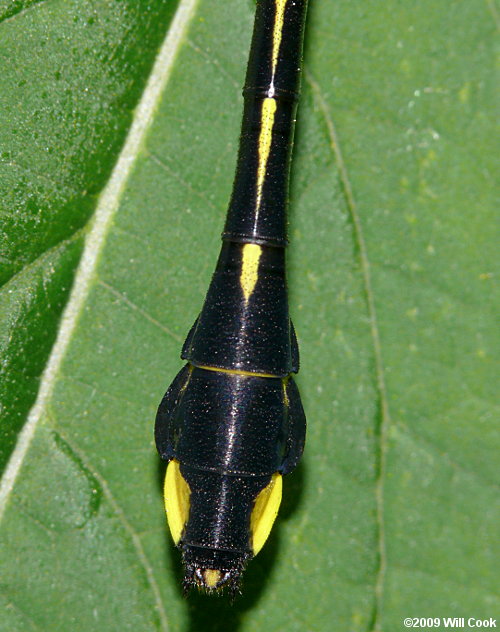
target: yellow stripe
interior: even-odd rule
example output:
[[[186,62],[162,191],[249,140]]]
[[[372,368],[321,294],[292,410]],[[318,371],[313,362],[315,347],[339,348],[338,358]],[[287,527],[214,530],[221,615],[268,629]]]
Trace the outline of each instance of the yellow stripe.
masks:
[[[284,403],[287,409],[288,408],[289,408],[290,403],[287,391],[287,385],[290,378],[290,376],[288,376],[284,378],[283,377],[282,382],[284,399]]]
[[[279,377],[271,374],[254,372],[244,371],[240,370],[226,369],[215,367],[200,365],[196,365],[198,368],[211,371],[220,372],[228,374],[235,375],[255,377],[274,378]]]
[[[284,20],[285,11],[287,0],[276,0],[276,11],[273,32],[273,41],[272,64],[272,73],[274,77],[278,59],[279,51],[281,44]]]
[[[272,133],[274,125],[275,115],[277,104],[271,93],[270,97],[263,100],[261,116],[261,127],[258,145],[258,151],[259,157],[257,175],[257,194],[256,205],[257,211],[260,209],[263,185],[265,180],[267,166],[272,140]],[[282,38],[286,4],[288,0],[276,0],[276,4],[275,17],[273,29],[272,70],[272,86],[277,65]]]
[[[258,268],[262,250],[261,246],[254,244],[246,244],[243,246],[242,259],[242,267],[240,277],[240,283],[246,303],[248,301],[255,288],[258,278]]]
[[[257,175],[257,211],[261,205],[263,183],[266,175],[266,171],[272,139],[272,132],[277,104],[273,98],[265,98],[262,104],[261,128],[258,145],[258,153],[259,157]]]

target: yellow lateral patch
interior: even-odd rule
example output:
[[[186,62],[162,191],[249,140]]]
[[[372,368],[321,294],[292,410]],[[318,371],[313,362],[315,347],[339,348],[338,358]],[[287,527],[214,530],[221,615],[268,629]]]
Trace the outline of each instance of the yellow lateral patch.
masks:
[[[253,292],[258,279],[258,269],[260,258],[262,253],[262,249],[259,245],[250,243],[243,246],[242,259],[242,267],[240,277],[240,283],[244,296],[246,303]]]
[[[194,365],[190,364],[188,366],[188,373],[187,378],[185,382],[182,386],[178,394],[182,394],[186,389],[190,381],[194,367]]]
[[[282,382],[284,399],[284,403],[286,408],[288,408],[290,404],[288,395],[287,390],[287,385],[290,378],[290,376],[286,376],[288,377],[282,378]]]
[[[173,540],[176,545],[180,541],[184,528],[189,516],[190,502],[190,488],[180,472],[180,463],[175,458],[168,463],[165,480],[164,495],[165,507],[169,526]]]
[[[252,544],[253,554],[256,555],[261,549],[268,537],[278,512],[281,501],[282,493],[282,476],[278,473],[274,473],[270,482],[257,496],[251,516],[250,525],[250,529],[252,540]]]
[[[261,127],[258,144],[258,151],[257,188],[257,196],[256,205],[258,210],[260,207],[262,196],[262,190],[266,174],[267,166],[272,139],[272,132],[274,125],[275,114],[277,105],[275,99],[271,98],[265,98],[262,103],[261,123]]]
[[[275,74],[282,37],[283,26],[284,22],[285,8],[288,0],[276,0],[276,9],[275,20],[273,30],[273,41],[272,64],[272,74]]]

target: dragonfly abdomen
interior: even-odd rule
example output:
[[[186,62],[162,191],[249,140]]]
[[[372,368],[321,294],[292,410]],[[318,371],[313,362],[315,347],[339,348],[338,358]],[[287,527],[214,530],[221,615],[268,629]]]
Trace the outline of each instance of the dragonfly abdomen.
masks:
[[[260,550],[269,534],[281,501],[282,475],[293,471],[302,454],[306,424],[300,397],[292,376],[300,368],[297,342],[289,314],[285,271],[286,221],[289,170],[298,90],[306,0],[258,0],[255,24],[244,92],[245,104],[236,174],[218,262],[202,309],[183,346],[182,357],[187,362],[165,394],[157,414],[155,432],[157,448],[162,458],[169,461],[165,482],[165,502],[170,529],[176,545],[181,549],[185,568],[184,586],[196,585],[211,590],[228,585],[235,591],[246,562]]]
[[[298,352],[295,339],[292,339],[289,315],[285,274],[285,253],[283,248],[257,245],[250,243],[244,244],[227,241],[223,244],[216,269],[201,313],[183,349],[182,357],[197,366],[213,367],[227,370],[248,372],[277,377],[285,377],[298,369]]]
[[[265,0],[258,3],[251,50],[243,93],[245,101],[238,160],[232,195],[222,238],[265,245],[287,246],[287,214],[289,171],[300,82],[300,67],[307,0]]]
[[[211,589],[225,582],[236,586],[246,561],[258,552],[268,536],[281,500],[281,476],[294,469],[302,455],[305,433],[305,418],[297,389],[291,377],[278,378],[196,367],[188,363],[181,371],[161,403],[156,420],[156,443],[162,457],[170,461],[167,472],[165,494],[170,527],[175,541],[181,548],[186,571],[185,585],[196,583]],[[207,583],[209,577],[218,579],[213,586]],[[206,571],[220,571],[214,575]]]

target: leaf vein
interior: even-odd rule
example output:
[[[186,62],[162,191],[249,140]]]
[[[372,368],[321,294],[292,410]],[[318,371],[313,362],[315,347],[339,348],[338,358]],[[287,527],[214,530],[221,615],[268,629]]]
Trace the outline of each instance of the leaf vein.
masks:
[[[359,255],[370,323],[370,330],[374,352],[376,383],[378,393],[380,418],[377,429],[378,444],[377,461],[377,469],[378,473],[375,485],[376,511],[378,550],[379,560],[375,583],[375,603],[373,615],[373,632],[380,632],[382,627],[381,623],[384,582],[387,564],[386,553],[384,513],[384,486],[386,470],[386,460],[388,429],[390,424],[390,417],[382,356],[380,336],[371,278],[371,266],[368,256],[367,248],[361,223],[343,155],[340,148],[337,132],[326,102],[319,85],[308,70],[304,74],[306,80],[312,88],[313,96],[323,116],[327,129],[330,147],[335,159],[350,216],[353,224],[355,240]]]
[[[183,343],[181,337],[171,331],[171,330],[153,317],[147,312],[133,302],[124,294],[106,282],[99,278],[98,284],[104,288],[114,296],[117,298],[131,309],[141,314],[144,318],[170,336],[177,342]]]
[[[184,187],[189,191],[201,199],[214,210],[218,210],[214,204],[207,198],[205,194],[195,189],[190,183],[186,181],[177,173],[172,170],[168,165],[168,164],[158,157],[157,155],[150,151],[147,152],[152,161],[174,178]]]
[[[86,231],[86,226],[78,228],[73,234],[41,252],[38,256],[24,266],[7,279],[0,286],[0,290],[4,293],[9,287],[9,285],[14,283],[25,274],[30,272],[43,263],[44,259],[48,258],[53,254],[63,249],[82,236]]]
[[[14,20],[15,19],[23,16],[30,12],[34,9],[44,4],[46,4],[48,0],[40,0],[33,2],[27,7],[22,7],[18,10],[10,10],[7,8],[4,14],[4,18],[0,18],[0,24],[4,24]]]
[[[200,55],[211,64],[225,77],[229,80],[231,84],[235,87],[239,95],[240,88],[239,81],[236,80],[231,74],[227,72],[218,60],[210,53],[198,46],[191,40],[187,37],[186,42],[196,53]]]
[[[0,517],[1,521],[39,423],[49,407],[52,393],[60,373],[60,367],[69,347],[88,296],[95,282],[97,266],[115,215],[117,211],[126,185],[149,130],[151,121],[170,77],[175,60],[194,16],[198,0],[180,0],[173,20],[157,56],[140,101],[136,109],[127,138],[108,182],[100,196],[85,245],[69,300],[63,314],[57,338],[42,377],[37,399],[19,435],[16,446],[5,469],[0,485]]]
[[[74,196],[78,194],[84,195],[86,191],[81,191],[78,187],[72,186],[63,180],[57,180],[53,178],[45,173],[38,171],[11,159],[8,160],[0,159],[0,164],[9,167],[19,170],[43,181],[52,186],[54,190],[60,192],[62,191],[70,194]],[[25,213],[26,219],[31,217],[29,213]],[[19,213],[15,212],[15,216],[18,217]]]
[[[167,632],[169,628],[166,613],[163,604],[159,587],[154,576],[153,569],[146,555],[140,538],[127,518],[123,509],[114,496],[104,476],[100,474],[87,458],[84,452],[77,447],[58,429],[58,433],[81,460],[90,473],[94,476],[101,486],[104,494],[123,527],[130,537],[136,552],[138,558],[146,574],[148,583],[153,593],[156,605],[160,618],[162,631]]]
[[[35,621],[19,606],[13,601],[11,596],[3,589],[2,590],[8,602],[5,608],[5,612],[10,608],[14,610],[19,614],[31,625],[33,629],[38,630],[42,630]]]
[[[97,387],[93,384],[88,383],[80,379],[68,374],[64,374],[60,373],[60,381],[68,380],[78,386],[82,386],[91,390],[91,395],[84,404],[82,402],[82,410],[87,407],[97,394],[101,395],[122,403],[126,403],[131,406],[136,406],[140,403],[126,398],[121,394],[116,395]]]

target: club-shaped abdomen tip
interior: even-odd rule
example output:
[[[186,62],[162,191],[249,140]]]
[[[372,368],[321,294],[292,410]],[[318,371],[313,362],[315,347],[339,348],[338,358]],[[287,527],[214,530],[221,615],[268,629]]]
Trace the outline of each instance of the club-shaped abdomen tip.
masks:
[[[282,489],[282,476],[277,472],[260,483],[253,477],[248,481],[238,477],[210,475],[221,486],[211,490],[218,493],[203,493],[205,502],[203,506],[196,502],[196,494],[192,494],[189,484],[183,475],[180,462],[173,458],[168,465],[165,481],[165,505],[170,530],[175,543],[181,550],[185,568],[184,587],[186,592],[193,586],[210,593],[227,589],[234,595],[238,590],[242,573],[248,560],[259,552],[269,535],[280,505]],[[216,498],[219,494],[232,497],[232,502],[217,509],[219,505]],[[191,476],[188,467],[188,478],[196,482],[196,477]],[[209,511],[212,502],[214,511]]]
[[[184,581],[186,585],[190,586],[194,585],[203,592],[213,593],[215,591],[222,592],[226,587],[232,592],[238,588],[241,574],[240,570],[222,570],[206,568],[196,568],[193,570],[186,570],[185,580]]]
[[[228,578],[229,573],[214,569],[196,569],[196,580],[199,585],[210,590],[211,589],[215,589]]]

